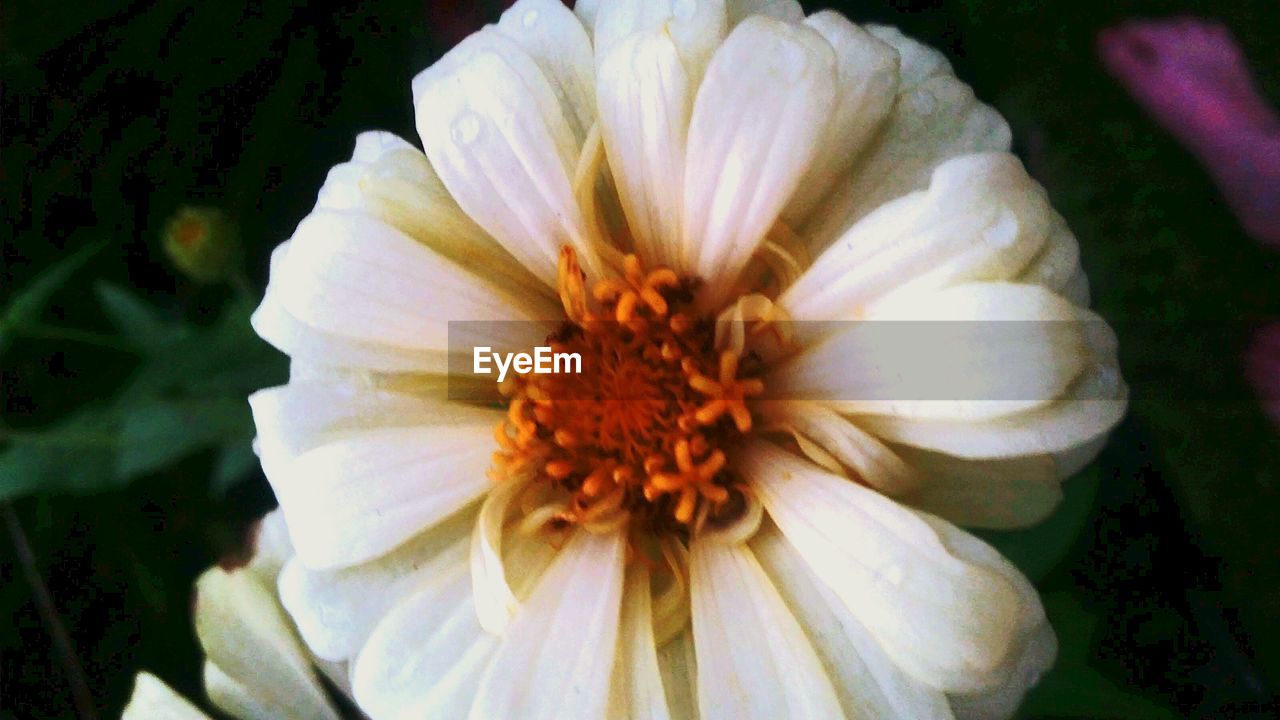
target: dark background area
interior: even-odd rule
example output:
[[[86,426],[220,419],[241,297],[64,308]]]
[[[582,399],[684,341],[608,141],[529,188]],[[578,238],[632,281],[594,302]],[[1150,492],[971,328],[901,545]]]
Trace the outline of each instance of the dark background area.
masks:
[[[55,292],[39,315],[41,327],[76,328],[96,335],[72,338],[31,331],[0,344],[0,380],[4,394],[0,453],[77,416],[82,439],[41,449],[48,484],[22,489],[0,460],[6,532],[0,535],[0,718],[75,717],[64,655],[57,651],[24,568],[43,578],[101,717],[118,716],[137,671],[146,667],[192,698],[199,698],[200,657],[190,622],[191,582],[201,570],[236,547],[248,521],[274,504],[257,469],[233,461],[247,446],[242,423],[180,457],[143,460],[129,477],[103,480],[79,473],[101,460],[92,429],[116,421],[91,412],[141,373],[170,373],[155,397],[207,400],[212,390],[191,387],[212,365],[243,369],[217,393],[283,381],[283,362],[242,334],[245,299],[229,286],[199,286],[172,270],[160,248],[164,222],[182,205],[220,206],[239,224],[251,292],[264,285],[268,253],[310,209],[328,167],[347,159],[357,131],[384,128],[415,139],[408,80],[467,32],[497,18],[501,3],[363,2],[18,2],[0,5],[0,203],[3,219],[0,309],[53,263],[95,242],[104,245]],[[1255,328],[1280,312],[1275,251],[1258,247],[1243,234],[1204,174],[1104,73],[1093,50],[1096,31],[1126,18],[1195,15],[1222,20],[1240,41],[1270,101],[1280,101],[1280,0],[1185,1],[1087,0],[871,0],[805,4],[808,11],[835,6],[856,21],[887,22],[944,51],[962,78],[1013,125],[1016,150],[1079,236],[1096,308],[1120,330],[1122,368],[1133,389],[1130,415],[1092,469],[1068,482],[1065,506],[1045,526],[1021,533],[985,534],[1037,580],[1062,642],[1059,664],[1027,701],[1027,717],[1272,717],[1271,697],[1280,684],[1279,441],[1241,377],[1241,356]],[[222,348],[194,366],[117,341],[100,289],[103,282],[134,289],[166,329]],[[17,551],[24,537],[32,549],[29,563]]]

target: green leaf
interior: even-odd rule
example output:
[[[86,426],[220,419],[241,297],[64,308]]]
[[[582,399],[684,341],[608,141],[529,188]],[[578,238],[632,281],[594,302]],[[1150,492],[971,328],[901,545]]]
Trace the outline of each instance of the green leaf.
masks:
[[[1052,593],[1044,597],[1046,612],[1060,642],[1057,662],[1036,687],[1032,689],[1023,705],[1021,715],[1029,717],[1084,717],[1102,720],[1163,720],[1178,717],[1172,711],[1134,692],[1121,688],[1096,669],[1091,662],[1098,620],[1071,595],[1064,593]]]
[[[251,440],[228,443],[221,448],[214,466],[213,475],[210,485],[210,492],[215,497],[221,497],[232,487],[246,478],[258,465],[258,459],[252,448]]]
[[[95,287],[95,291],[108,318],[131,343],[142,350],[153,352],[160,348],[171,344],[189,331],[184,323],[172,321],[130,292],[116,285],[101,281]]]
[[[247,401],[242,398],[211,398],[213,399],[155,400],[117,408],[122,420],[116,460],[116,475],[121,478],[135,477],[161,468],[196,451],[225,444],[230,441],[248,441],[254,431]]]
[[[91,408],[77,413],[49,428],[35,432],[17,432],[0,428],[0,438],[10,441],[10,449],[0,454],[0,499],[12,497],[53,488],[64,491],[87,492],[108,488],[118,483],[113,470],[116,445],[118,441],[118,418],[107,409]]]
[[[32,431],[0,430],[0,441],[8,444],[0,456],[0,498],[40,492],[93,492],[118,486],[200,451],[217,449],[217,460],[211,471],[211,491],[218,494],[249,474],[256,461],[250,447],[254,427],[246,397],[258,388],[282,383],[287,377],[287,361],[254,334],[248,320],[252,310],[249,300],[232,300],[212,326],[199,327],[179,318],[170,318],[126,289],[102,283],[96,289],[105,313],[140,354],[140,362],[127,383],[108,401],[82,411],[50,427]]]
[[[1100,480],[1100,470],[1093,464],[1063,484],[1063,501],[1048,519],[1037,525],[1023,530],[1009,531],[982,530],[975,533],[1002,553],[1033,581],[1043,579],[1063,560],[1075,542],[1090,515]]]
[[[106,241],[98,241],[87,246],[43,270],[27,287],[17,292],[11,299],[0,318],[0,354],[4,353],[14,336],[23,326],[36,320],[52,295],[68,281],[72,275],[105,246]]]

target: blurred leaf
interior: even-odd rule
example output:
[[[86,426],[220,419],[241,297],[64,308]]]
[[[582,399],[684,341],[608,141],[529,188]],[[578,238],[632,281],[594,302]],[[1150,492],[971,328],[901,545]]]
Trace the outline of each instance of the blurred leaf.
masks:
[[[1028,695],[1020,713],[1025,716],[1072,717],[1125,720],[1160,720],[1176,718],[1176,714],[1148,699],[1119,687],[1091,665],[1092,647],[1099,620],[1070,595],[1065,593],[1052,593],[1044,597],[1046,612],[1058,638],[1059,650],[1056,664]]]
[[[1067,554],[1075,542],[1085,522],[1089,518],[1100,479],[1100,471],[1096,463],[1063,483],[1063,501],[1047,520],[1030,528],[1014,531],[976,531],[977,534],[997,549],[1034,582],[1048,575]]]
[[[115,484],[113,469],[118,433],[118,419],[112,412],[99,408],[81,411],[45,430],[19,433],[0,429],[0,438],[7,438],[11,443],[9,449],[0,454],[0,499],[50,488],[79,492],[95,491]]]
[[[242,398],[214,398],[176,401],[160,400],[119,408],[122,424],[116,461],[116,475],[124,478],[136,476],[158,469],[195,451],[236,441],[247,442],[252,433],[252,420],[247,402]]]
[[[94,255],[106,245],[104,240],[89,245],[51,265],[40,273],[36,277],[27,287],[19,291],[12,297],[0,318],[0,354],[3,354],[12,340],[14,334],[27,324],[35,321],[54,293],[68,281],[70,277]]]
[[[245,476],[256,463],[250,448],[254,428],[246,397],[258,388],[283,382],[287,371],[284,358],[258,339],[249,325],[250,305],[247,299],[232,300],[214,324],[201,328],[178,318],[169,318],[125,288],[100,283],[96,292],[108,317],[141,354],[139,365],[123,388],[109,401],[82,411],[51,427],[34,431],[0,430],[0,440],[8,440],[8,448],[0,454],[0,498],[37,492],[92,492],[118,486],[202,450],[216,449],[219,456],[211,477],[213,491],[220,493]]]
[[[138,348],[153,351],[174,341],[176,335],[182,335],[187,329],[182,323],[175,323],[164,318],[162,314],[130,292],[113,284],[101,282],[96,285],[95,290],[106,316],[126,338]]]
[[[226,444],[220,451],[214,466],[213,475],[210,486],[210,492],[216,497],[221,497],[229,489],[237,483],[241,481],[253,470],[259,465],[250,440],[246,439],[242,442],[234,442]]]

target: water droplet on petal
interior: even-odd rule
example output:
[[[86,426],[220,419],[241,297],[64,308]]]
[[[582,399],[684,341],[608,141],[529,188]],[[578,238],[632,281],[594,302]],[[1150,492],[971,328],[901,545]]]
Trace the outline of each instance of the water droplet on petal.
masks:
[[[530,10],[525,13],[522,19],[522,23],[525,28],[531,28],[539,21],[539,14],[537,10]]]
[[[473,113],[468,112],[457,117],[452,126],[452,137],[455,142],[461,145],[469,144],[477,138],[481,131],[480,119]]]

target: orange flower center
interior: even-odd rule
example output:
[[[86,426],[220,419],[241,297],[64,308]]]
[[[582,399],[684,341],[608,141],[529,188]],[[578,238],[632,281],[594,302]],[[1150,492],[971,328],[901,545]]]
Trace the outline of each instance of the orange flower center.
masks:
[[[752,357],[714,349],[714,323],[690,313],[694,282],[663,267],[646,272],[634,255],[625,257],[623,278],[600,280],[590,292],[599,309],[589,310],[585,278],[571,249],[562,250],[559,275],[560,294],[568,320],[548,341],[553,352],[580,354],[582,373],[523,374],[503,386],[509,402],[507,416],[495,429],[500,448],[494,455],[494,475],[497,480],[533,479],[525,505],[530,518],[558,527],[575,525],[606,532],[629,522],[632,530],[688,532],[708,521],[723,522],[743,507],[743,489],[726,468],[725,445],[752,429],[748,399],[763,392],[763,383],[752,375]]]

